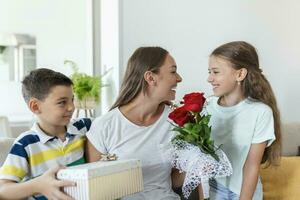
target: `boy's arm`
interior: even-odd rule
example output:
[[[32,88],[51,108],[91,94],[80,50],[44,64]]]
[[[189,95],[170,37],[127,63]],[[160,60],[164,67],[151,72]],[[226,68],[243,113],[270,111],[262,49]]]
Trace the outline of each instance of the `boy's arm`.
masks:
[[[19,183],[9,180],[0,180],[0,199],[9,199],[13,200],[18,199],[23,199],[31,196],[37,194],[42,194],[49,199],[72,200],[72,198],[68,196],[60,190],[61,187],[68,186],[74,186],[74,183],[70,181],[64,181],[55,179],[56,174],[61,167],[57,166],[52,168],[47,171],[41,176],[25,182]]]
[[[0,199],[23,199],[32,195],[34,193],[32,192],[33,188],[29,182],[21,183],[19,184],[13,181],[9,180],[3,180],[0,180]],[[17,186],[19,187],[16,187]]]

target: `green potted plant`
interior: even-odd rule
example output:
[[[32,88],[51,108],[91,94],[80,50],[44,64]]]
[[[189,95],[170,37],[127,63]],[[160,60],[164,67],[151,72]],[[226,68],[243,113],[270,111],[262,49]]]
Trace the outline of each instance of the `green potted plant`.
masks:
[[[108,73],[106,72],[101,76],[91,76],[84,73],[80,73],[76,64],[76,63],[70,60],[67,60],[63,62],[65,65],[69,65],[72,67],[73,73],[70,78],[72,79],[73,83],[74,96],[74,100],[75,108],[77,109],[77,113],[76,115],[78,116],[80,108],[81,109],[85,110],[85,114],[87,117],[87,111],[89,111],[90,116],[94,116],[92,114],[92,110],[99,104],[100,100],[101,88],[106,86],[108,85],[103,84],[102,81],[102,77]]]

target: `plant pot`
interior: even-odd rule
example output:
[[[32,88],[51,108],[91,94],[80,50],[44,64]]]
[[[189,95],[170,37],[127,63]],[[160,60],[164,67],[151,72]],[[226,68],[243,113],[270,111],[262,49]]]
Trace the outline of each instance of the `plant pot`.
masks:
[[[91,97],[83,99],[84,100],[80,100],[75,97],[74,100],[74,104],[76,109],[87,109],[89,110],[94,109],[96,108],[98,104],[95,99],[96,98]]]

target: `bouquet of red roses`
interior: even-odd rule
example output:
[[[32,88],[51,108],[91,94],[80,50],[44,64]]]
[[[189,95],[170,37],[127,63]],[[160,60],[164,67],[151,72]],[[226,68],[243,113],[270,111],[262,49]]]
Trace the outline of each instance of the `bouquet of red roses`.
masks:
[[[215,147],[214,142],[211,138],[211,128],[209,124],[210,116],[206,113],[205,106],[207,103],[203,93],[195,92],[194,93],[186,94],[183,99],[181,106],[176,108],[169,114],[169,118],[175,122],[173,130],[177,133],[172,141],[170,155],[172,166],[180,171],[186,173],[182,189],[184,197],[187,198],[196,187],[202,183],[207,185],[208,179],[228,176],[232,174],[232,167],[225,153],[219,148]],[[207,187],[203,187],[203,189],[207,189]],[[207,190],[204,194],[208,194]]]
[[[214,141],[211,138],[211,128],[209,125],[210,115],[204,114],[203,110],[206,99],[204,96],[204,93],[195,92],[193,93],[187,94],[183,97],[183,101],[181,102],[182,106],[181,107],[177,107],[174,111],[169,114],[169,118],[174,121],[177,125],[174,124],[175,128],[172,130],[178,133],[173,139],[173,141],[182,140],[194,145],[198,146],[202,152],[209,154],[219,162],[219,158],[215,151],[216,149],[214,145]]]

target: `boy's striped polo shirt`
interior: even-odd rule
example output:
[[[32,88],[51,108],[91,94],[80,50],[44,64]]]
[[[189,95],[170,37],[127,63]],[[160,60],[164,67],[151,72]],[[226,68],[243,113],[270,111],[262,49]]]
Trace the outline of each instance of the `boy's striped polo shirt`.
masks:
[[[65,142],[54,136],[50,136],[44,133],[39,127],[36,122],[30,130],[21,134],[15,141],[3,165],[0,170],[0,179],[5,179],[12,180],[17,182],[24,181],[34,178],[41,175],[50,168],[57,165],[71,166],[81,164],[85,162],[84,155],[84,146],[86,139],[85,135],[91,125],[91,120],[87,118],[76,120],[72,120],[67,127]]]

